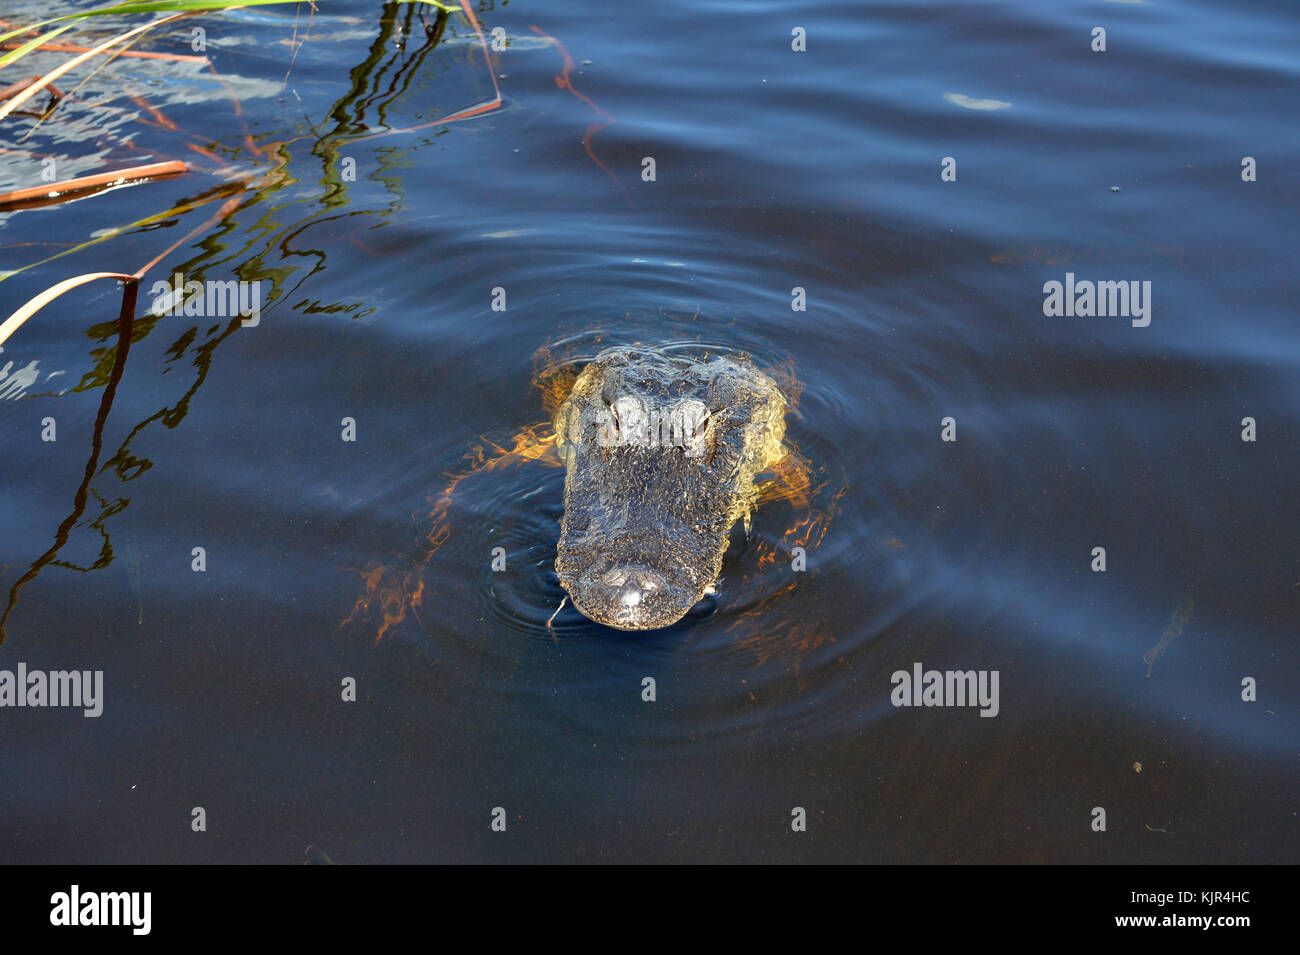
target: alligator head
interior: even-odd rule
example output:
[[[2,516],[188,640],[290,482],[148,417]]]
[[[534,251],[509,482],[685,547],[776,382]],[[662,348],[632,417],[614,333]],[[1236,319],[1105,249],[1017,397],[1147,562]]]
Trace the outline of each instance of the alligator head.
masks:
[[[681,619],[716,584],[732,526],[755,505],[754,477],[783,458],[786,400],[775,382],[744,359],[725,357],[689,358],[641,348],[615,348],[601,353],[585,368],[555,416],[556,443],[566,463],[563,518],[556,563],[557,576],[578,610],[595,621],[621,630],[663,628]]]

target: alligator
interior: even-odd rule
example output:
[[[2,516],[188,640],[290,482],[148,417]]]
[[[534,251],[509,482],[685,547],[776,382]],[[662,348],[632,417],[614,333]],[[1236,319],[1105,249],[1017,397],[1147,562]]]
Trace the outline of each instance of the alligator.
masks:
[[[706,595],[714,591],[733,526],[742,518],[748,531],[750,513],[758,498],[755,477],[773,468],[787,453],[783,442],[788,401],[775,381],[744,358],[721,356],[690,357],[632,346],[601,351],[583,370],[554,416],[556,447],[565,465],[564,506],[555,570],[574,607],[591,620],[624,631],[666,627],[680,620]]]
[[[754,564],[760,568],[774,564],[779,549],[808,550],[821,542],[843,488],[831,495],[825,482],[814,485],[809,462],[785,441],[785,418],[801,387],[787,367],[762,372],[750,359],[706,350],[636,345],[608,348],[587,359],[576,375],[577,361],[546,347],[537,352],[534,379],[552,419],[523,428],[501,444],[487,440],[466,454],[466,465],[441,492],[433,492],[419,550],[390,565],[373,562],[359,572],[365,585],[343,627],[376,611],[381,617],[377,639],[420,608],[425,592],[424,572],[450,534],[449,515],[463,481],[513,465],[552,465],[565,468],[564,503],[555,570],[568,599],[590,620],[623,630],[655,629],[676,623],[716,587],[732,529],[741,519],[749,532],[751,511],[760,502],[786,501],[801,516],[782,536],[782,545],[758,540]]]

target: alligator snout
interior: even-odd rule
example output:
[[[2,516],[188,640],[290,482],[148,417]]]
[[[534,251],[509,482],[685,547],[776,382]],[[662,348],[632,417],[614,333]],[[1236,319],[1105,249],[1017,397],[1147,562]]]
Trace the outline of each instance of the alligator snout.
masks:
[[[620,563],[605,570],[593,570],[581,576],[570,589],[575,606],[588,618],[609,626],[621,629],[644,629],[669,625],[685,614],[696,601],[694,591],[682,581],[674,581],[667,575],[645,564]]]
[[[644,566],[626,565],[613,568],[599,576],[599,584],[610,589],[614,594],[618,595],[618,602],[624,606],[633,607],[639,604],[643,595],[665,590],[667,583],[666,579],[656,571]]]

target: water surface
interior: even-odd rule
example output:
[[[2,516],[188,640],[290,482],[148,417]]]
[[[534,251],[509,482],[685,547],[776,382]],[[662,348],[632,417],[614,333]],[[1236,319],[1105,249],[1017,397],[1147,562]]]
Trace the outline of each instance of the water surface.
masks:
[[[462,861],[1296,862],[1297,443],[1300,439],[1295,293],[1300,22],[1291,3],[1173,3],[605,3],[519,0],[475,7],[484,28],[507,38],[489,66],[463,15],[423,25],[407,6],[331,1],[310,24],[279,8],[206,18],[212,65],[119,59],[44,122],[7,120],[0,175],[11,189],[38,182],[41,156],[60,156],[60,178],[173,156],[193,163],[188,176],[2,217],[3,315],[57,281],[86,271],[137,269],[221,204],[162,216],[184,201],[238,195],[239,209],[165,258],[146,278],[261,282],[261,320],[151,315],[142,295],[128,355],[117,367],[119,290],[105,282],[65,295],[22,328],[0,351],[0,590],[18,587],[0,667],[103,669],[105,712],[0,709],[0,859],[79,862],[299,862],[312,844],[340,863]],[[624,341],[742,351],[800,383],[789,435],[812,467],[811,500],[765,506],[730,551],[718,595],[663,632],[616,633],[563,608],[553,569],[564,474],[543,461],[500,460],[497,450],[546,420],[540,377]],[[924,668],[999,671],[1000,710],[893,707],[891,673]],[[1150,319],[1044,316],[1044,285],[1077,279],[1151,282]],[[422,589],[416,609],[394,596],[357,608],[365,575]],[[492,101],[496,75],[503,105],[454,124],[368,139]],[[189,53],[187,26],[138,47]],[[791,571],[789,548],[807,542],[808,570]],[[76,509],[98,426],[102,450]],[[190,831],[192,807],[207,810],[207,832]],[[1090,50],[1093,27],[1107,28],[1107,51]],[[807,832],[791,832],[792,808],[807,810]],[[493,807],[506,809],[507,832],[490,831]]]

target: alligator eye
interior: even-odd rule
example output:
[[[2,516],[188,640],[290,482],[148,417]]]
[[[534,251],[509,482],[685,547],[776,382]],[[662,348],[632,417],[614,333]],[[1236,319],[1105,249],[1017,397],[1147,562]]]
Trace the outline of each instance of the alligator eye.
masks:
[[[646,443],[648,419],[644,406],[636,397],[625,395],[618,398],[610,407],[610,411],[619,444],[642,444]]]
[[[707,448],[707,439],[710,416],[707,406],[701,401],[692,398],[681,401],[673,410],[673,425],[675,432],[675,442],[685,449],[687,456],[694,457],[702,456]]]
[[[618,445],[618,424],[614,408],[610,407],[597,411],[595,424],[597,445],[602,448],[616,446]]]
[[[709,423],[709,417],[706,411],[695,423],[695,425],[691,432],[691,436],[693,443],[697,443],[703,440],[707,434]]]

